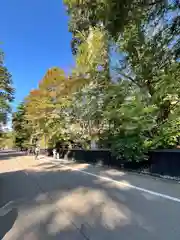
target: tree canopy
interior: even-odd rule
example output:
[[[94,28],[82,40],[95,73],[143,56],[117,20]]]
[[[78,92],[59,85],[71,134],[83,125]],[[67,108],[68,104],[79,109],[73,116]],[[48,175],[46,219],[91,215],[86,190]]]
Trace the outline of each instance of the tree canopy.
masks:
[[[145,154],[151,149],[158,148],[174,147],[178,144],[180,135],[180,89],[179,78],[180,74],[179,49],[179,7],[178,2],[156,1],[137,1],[131,0],[125,1],[95,0],[64,0],[69,16],[69,30],[73,33],[72,50],[75,56],[76,65],[69,76],[65,75],[64,71],[56,67],[49,69],[40,82],[38,88],[30,92],[24,102],[25,118],[31,126],[31,134],[40,138],[44,137],[47,145],[51,145],[60,140],[69,141],[67,140],[81,141],[84,147],[88,147],[89,141],[95,140],[99,147],[110,148],[118,158],[137,161],[145,158]]]
[[[24,103],[21,103],[18,107],[16,112],[14,113],[13,114],[12,120],[12,124],[14,136],[13,135],[14,141],[14,145],[19,148],[24,149],[22,148],[27,148],[30,143],[32,134],[32,130],[30,125],[26,118],[25,113],[26,115],[26,111]]]
[[[6,66],[4,64],[4,54],[0,49],[0,129],[1,131],[1,126],[2,124],[6,124],[7,120],[7,116],[10,111],[10,103],[13,99],[13,96],[14,90],[12,86],[12,80],[11,75],[8,70]]]

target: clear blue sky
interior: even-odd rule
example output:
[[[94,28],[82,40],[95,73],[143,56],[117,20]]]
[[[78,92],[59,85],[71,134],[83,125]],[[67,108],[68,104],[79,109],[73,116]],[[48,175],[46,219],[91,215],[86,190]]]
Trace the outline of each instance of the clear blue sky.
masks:
[[[13,105],[14,109],[20,101],[22,101],[32,88],[36,88],[38,84],[39,80],[41,80],[47,69],[54,66],[62,67],[67,73],[73,65],[74,62],[70,47],[71,35],[68,31],[68,18],[62,0],[33,0],[29,1],[25,0],[1,0],[1,18],[0,27],[1,31],[0,40],[2,43],[1,47],[5,53],[5,63],[13,77],[14,86],[16,89],[15,101]]]

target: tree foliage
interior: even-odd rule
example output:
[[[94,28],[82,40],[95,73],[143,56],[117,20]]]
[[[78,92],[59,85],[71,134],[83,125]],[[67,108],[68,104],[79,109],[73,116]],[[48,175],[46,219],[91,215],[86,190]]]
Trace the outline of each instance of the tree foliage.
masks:
[[[31,142],[32,130],[30,124],[26,118],[26,111],[24,103],[21,103],[18,107],[16,112],[14,113],[13,114],[12,120],[12,124],[14,136],[14,146],[22,149],[25,148],[27,148]]]
[[[0,49],[0,127],[2,123],[3,124],[6,124],[7,120],[7,115],[10,111],[10,103],[13,99],[13,96],[14,90],[12,86],[12,80],[11,75],[8,70],[4,64],[4,54]]]
[[[69,28],[73,35],[73,40],[72,50],[75,55],[76,65],[69,77],[59,68],[49,69],[40,83],[38,88],[30,92],[25,101],[26,118],[32,127],[32,133],[41,136],[45,136],[52,145],[59,140],[81,140],[84,144],[95,139],[99,146],[111,148],[117,157],[122,159],[138,161],[145,158],[146,153],[151,149],[160,148],[174,147],[178,144],[180,132],[180,86],[179,82],[180,70],[180,65],[178,57],[178,46],[179,38],[178,31],[179,7],[176,2],[158,1],[138,1],[130,0],[126,1],[92,0],[64,0],[70,19]]]
[[[3,149],[5,148],[12,149],[14,146],[14,137],[13,132],[9,131],[4,131],[0,133],[0,149],[3,148]]]

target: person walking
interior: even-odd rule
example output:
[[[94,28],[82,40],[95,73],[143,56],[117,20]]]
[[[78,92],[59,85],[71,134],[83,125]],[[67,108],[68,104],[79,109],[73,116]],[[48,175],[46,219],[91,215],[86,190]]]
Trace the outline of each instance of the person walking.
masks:
[[[36,146],[35,149],[35,160],[37,160],[39,155],[39,151],[40,151],[38,146]]]
[[[56,156],[57,152],[55,147],[53,150],[53,158],[56,159]]]
[[[60,150],[61,149],[57,148],[56,153],[56,159],[60,159]]]

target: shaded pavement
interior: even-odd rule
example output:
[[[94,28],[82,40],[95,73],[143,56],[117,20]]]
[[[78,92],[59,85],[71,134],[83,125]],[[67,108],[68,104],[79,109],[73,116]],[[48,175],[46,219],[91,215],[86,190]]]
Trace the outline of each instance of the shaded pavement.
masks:
[[[149,239],[180,240],[180,202],[176,201],[180,198],[180,184],[171,182],[159,180],[149,177],[140,176],[111,169],[106,169],[102,167],[95,167],[85,164],[76,164],[65,162],[53,162],[49,159],[42,158],[36,161],[32,157],[20,156],[6,153],[0,156],[0,239],[11,240],[19,240],[54,239],[81,240],[85,239],[100,240],[118,239],[127,240],[132,239],[136,240]],[[166,196],[171,196],[173,200],[166,198]]]

